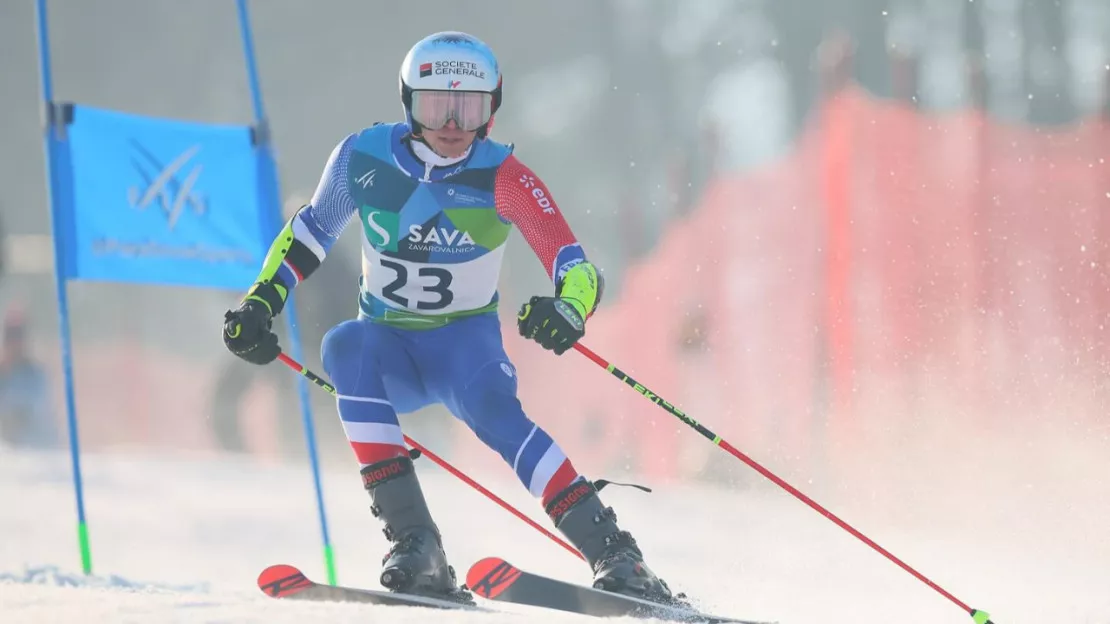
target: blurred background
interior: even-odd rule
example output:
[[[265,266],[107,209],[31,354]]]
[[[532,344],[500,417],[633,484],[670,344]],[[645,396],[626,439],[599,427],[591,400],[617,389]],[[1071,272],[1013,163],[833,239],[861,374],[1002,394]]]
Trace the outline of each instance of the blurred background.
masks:
[[[350,131],[401,117],[396,72],[412,43],[437,30],[465,30],[489,42],[503,65],[505,97],[494,134],[544,178],[593,261],[605,269],[607,295],[583,342],[784,477],[804,479],[814,494],[851,499],[856,508],[908,521],[954,483],[978,476],[999,490],[1088,447],[1104,453],[1110,435],[1107,338],[1110,306],[1110,6],[1103,0],[568,0],[561,2],[389,2],[269,0],[251,5],[261,83],[273,131],[286,215],[308,201],[332,147]],[[306,455],[293,376],[282,367],[255,368],[228,355],[218,337],[223,313],[242,293],[83,283],[70,286],[80,435],[88,453],[238,454],[269,462],[302,463]],[[5,447],[65,445],[65,427],[32,0],[0,1],[0,303],[4,312],[0,413]],[[56,98],[141,114],[215,122],[250,123],[250,103],[233,2],[222,0],[54,0],[51,9]],[[695,479],[742,491],[758,480],[753,473],[573,353],[557,358],[516,337],[512,319],[519,302],[551,286],[522,238],[512,237],[502,278],[507,349],[518,364],[525,407],[593,477],[635,474],[653,483]],[[309,368],[319,368],[319,342],[327,328],[357,312],[358,231],[349,229],[322,268],[294,294]],[[402,419],[411,436],[468,468],[500,463],[441,409]],[[311,391],[323,463],[356,469],[329,396]]]

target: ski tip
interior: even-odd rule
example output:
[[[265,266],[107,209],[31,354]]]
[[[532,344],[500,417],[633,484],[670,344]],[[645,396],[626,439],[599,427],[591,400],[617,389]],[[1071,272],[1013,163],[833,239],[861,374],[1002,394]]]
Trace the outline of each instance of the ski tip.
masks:
[[[509,565],[504,559],[497,557],[487,557],[473,564],[467,572],[466,581],[468,587],[472,587],[481,583],[482,579],[491,574],[498,566],[505,565]]]
[[[272,597],[285,597],[296,593],[313,585],[298,568],[284,563],[267,567],[260,574],[257,581],[260,590]]]
[[[499,557],[489,557],[481,560],[472,565],[468,571],[466,579],[468,588],[476,594],[488,599],[493,599],[510,587],[521,575],[521,571]]]

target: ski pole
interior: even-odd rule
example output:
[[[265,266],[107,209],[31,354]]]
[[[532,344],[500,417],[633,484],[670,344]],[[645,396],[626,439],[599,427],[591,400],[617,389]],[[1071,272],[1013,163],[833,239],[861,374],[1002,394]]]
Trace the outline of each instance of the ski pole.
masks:
[[[575,548],[546,529],[483,486],[456,468],[415,441],[407,435],[403,434],[405,442],[435,463],[506,510],[573,554],[580,559],[585,560],[583,555]],[[278,359],[311,382],[334,396],[338,396],[334,386],[288,356],[284,353],[279,353]]]
[[[580,343],[575,343],[574,348],[586,357],[635,390],[649,400],[691,427],[718,446],[749,466],[887,558],[961,608],[973,618],[976,624],[993,624],[988,613],[970,607],[888,551],[803,493],[740,451],[716,434],[687,415],[682,411],[614,366]]]

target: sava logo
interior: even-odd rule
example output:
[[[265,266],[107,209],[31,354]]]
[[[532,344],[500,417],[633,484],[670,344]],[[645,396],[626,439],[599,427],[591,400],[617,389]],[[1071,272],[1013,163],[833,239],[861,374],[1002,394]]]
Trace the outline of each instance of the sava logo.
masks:
[[[554,214],[555,210],[550,198],[546,194],[543,188],[537,186],[534,177],[525,174],[521,176],[520,181],[525,189],[530,189],[532,195],[535,199],[538,206],[547,214]]]
[[[410,248],[423,251],[436,251],[454,253],[460,253],[468,250],[477,244],[468,232],[440,227],[424,228],[420,225],[414,224],[409,227],[409,235],[407,239],[410,243]]]
[[[374,241],[378,246],[385,247],[389,245],[391,241],[391,237],[387,229],[375,221],[375,216],[381,212],[379,211],[372,211],[367,214],[366,220],[367,226],[377,234],[382,239],[379,241]]]

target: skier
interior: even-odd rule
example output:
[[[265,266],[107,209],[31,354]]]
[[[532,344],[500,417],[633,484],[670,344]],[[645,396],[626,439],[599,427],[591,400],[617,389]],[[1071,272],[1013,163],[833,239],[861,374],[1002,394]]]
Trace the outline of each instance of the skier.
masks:
[[[466,599],[449,564],[405,445],[397,415],[441,402],[510,465],[525,487],[539,499],[554,524],[593,567],[594,587],[662,602],[676,601],[666,584],[646,566],[635,538],[619,528],[615,512],[600,501],[595,485],[583,477],[549,435],[526,416],[518,399],[515,369],[503,350],[499,321],[497,283],[510,227],[517,226],[552,278],[555,296],[534,296],[519,309],[519,334],[560,355],[578,340],[602,296],[603,278],[584,254],[543,182],[513,155],[513,147],[488,138],[502,100],[502,78],[496,58],[484,42],[461,32],[439,32],[419,41],[405,56],[399,73],[404,123],[378,123],[343,139],[331,153],[313,198],[285,224],[269,251],[260,274],[237,309],[226,313],[222,337],[231,353],[253,364],[271,363],[281,351],[271,321],[282,309],[291,290],[315,271],[353,216],[362,226],[363,267],[357,316],[330,329],[321,342],[322,363],[337,392],[338,412],[372,500],[371,512],[382,520],[391,546],[383,561],[380,583],[393,591]]]

